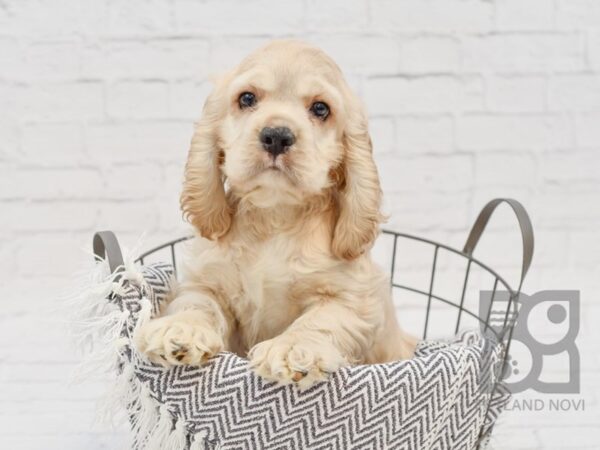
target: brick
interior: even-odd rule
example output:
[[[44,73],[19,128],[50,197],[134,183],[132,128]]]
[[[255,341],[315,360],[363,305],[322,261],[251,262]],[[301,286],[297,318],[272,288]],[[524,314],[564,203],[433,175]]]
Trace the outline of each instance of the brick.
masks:
[[[86,45],[82,51],[82,72],[84,76],[92,77],[121,78],[166,78],[170,79],[182,77],[201,81],[211,69],[207,63],[209,52],[209,45],[205,40],[189,38],[173,38],[171,39],[153,39],[145,41],[120,41]]]
[[[190,82],[183,81],[174,83],[169,86],[169,114],[171,118],[188,120],[192,121],[196,121],[200,118],[204,102],[213,88],[212,82]]]
[[[460,79],[460,88],[461,86],[459,102],[455,109],[463,111],[485,111],[485,88],[483,80],[480,76],[476,75],[464,76]]]
[[[549,105],[551,109],[556,110],[581,111],[600,111],[600,77],[590,74],[582,74],[580,75],[556,75],[550,79],[549,90]]]
[[[77,448],[100,449],[120,448],[124,447],[127,440],[125,432],[117,433],[107,431],[103,434],[96,432],[90,432],[82,434],[44,435],[24,435],[20,433],[3,437],[3,442],[8,447],[14,450],[29,450],[39,448],[43,448],[47,450],[59,450],[69,448]],[[94,419],[94,414],[90,412],[84,415],[79,414],[77,419],[85,423],[92,423]],[[29,420],[27,415],[22,415],[17,419],[27,423]],[[67,429],[72,429],[67,423]]]
[[[385,193],[386,210],[391,212],[392,216],[385,226],[385,228],[419,234],[431,238],[435,238],[447,230],[461,230],[462,234],[469,223],[468,210],[468,192],[448,191],[444,193],[435,191],[427,186],[425,195],[412,192],[391,193],[388,189]],[[425,256],[420,255],[425,250],[421,244],[416,250],[411,247],[405,248],[404,263],[401,256],[398,262],[399,266],[407,266],[412,268],[419,267],[423,269],[416,277],[421,277],[428,273],[431,267],[432,250],[428,247]],[[446,174],[438,173],[439,183],[446,181],[450,184],[454,178],[444,178]],[[443,236],[438,240],[442,242],[448,242]],[[425,284],[420,287],[428,288]],[[412,187],[408,186],[407,190]]]
[[[557,0],[557,27],[565,29],[597,29],[600,18],[600,4],[594,0]]]
[[[0,270],[6,280],[15,277],[16,270],[14,262],[14,257],[16,245],[14,239],[10,239],[7,237],[0,237]]]
[[[69,430],[73,433],[83,433],[88,432],[92,425],[89,421],[94,416],[85,414],[80,411],[66,411],[61,414],[41,411],[43,412],[32,412],[24,416],[30,415],[30,421],[24,420],[23,416],[17,414],[12,417],[5,415],[2,416],[2,424],[0,430],[0,434],[7,435],[27,435],[28,421],[30,426],[32,421],[35,421],[39,434],[51,435],[56,433],[56,430]],[[1,391],[8,391],[11,400],[18,395],[23,395],[24,399],[35,398],[33,394],[37,394],[42,398],[47,398],[48,403],[52,402],[53,398],[61,394],[78,394],[92,403],[97,399],[98,395],[94,396],[86,395],[81,387],[67,389],[64,382],[62,383],[48,383],[45,385],[51,395],[43,392],[44,385],[16,384],[9,384]],[[96,392],[101,392],[98,386],[90,385],[95,387]],[[88,421],[83,421],[79,416],[86,417]],[[32,395],[27,395],[28,386]],[[93,409],[89,408],[86,412],[91,413]]]
[[[306,21],[308,31],[322,32],[323,30],[332,31],[353,31],[365,29],[368,23],[369,13],[368,1],[364,0],[331,0],[327,2],[323,2],[318,0],[308,0],[307,5],[307,14]],[[339,20],[331,20],[332,17],[339,18]]]
[[[44,383],[32,383],[21,381],[9,383],[3,383],[0,387],[0,391],[8,404],[20,404],[23,411],[27,410],[27,403],[44,400],[49,404],[55,404],[59,406],[71,403],[75,410],[86,411],[93,411],[94,400],[98,400],[99,394],[103,393],[108,387],[109,377],[88,382],[87,388],[82,384],[68,383],[68,379],[71,374],[67,371],[64,375],[63,380],[51,381]],[[67,342],[61,342],[61,348],[48,349],[45,345],[41,345],[34,357],[41,357],[39,362],[52,363],[43,357],[45,352],[61,353],[65,355],[73,352],[68,346]],[[30,316],[30,322],[40,327],[49,320]],[[16,351],[15,347],[7,347],[7,355]],[[17,364],[33,361],[18,361],[7,358],[10,363],[17,362]],[[1,433],[7,434],[7,428],[3,428]],[[29,413],[35,413],[31,409]]]
[[[19,73],[19,80],[75,80],[80,76],[81,70],[81,42],[76,39],[63,39],[65,40],[36,42],[28,45],[25,51],[25,65],[22,73]]]
[[[165,184],[163,190],[161,191],[162,197],[167,197],[171,198],[173,195],[177,196],[175,203],[179,203],[179,196],[182,189],[184,177],[184,166],[180,164],[169,164],[163,167],[163,175],[165,179]]]
[[[183,32],[221,35],[225,29],[228,34],[261,34],[267,32],[272,35],[283,33],[295,33],[302,28],[304,20],[304,10],[302,2],[272,2],[265,0],[259,0],[251,2],[242,2],[231,0],[210,0],[203,2],[199,2],[191,0],[176,0],[174,5],[176,29]]]
[[[115,118],[136,119],[160,118],[167,116],[167,108],[169,101],[168,85],[163,82],[155,81],[147,82],[118,82],[108,87],[108,92],[107,105],[108,115]]]
[[[547,269],[537,272],[532,272],[532,281],[536,283],[528,283],[528,286],[534,287],[538,290],[545,290],[554,289],[558,290],[565,289],[575,289],[584,293],[594,291],[598,286],[597,280],[598,278],[598,272],[588,267],[584,269],[580,267],[566,267],[562,267],[551,269]],[[587,313],[584,308],[584,314],[593,314],[593,307],[587,306]],[[578,345],[582,344],[580,333],[578,340]],[[586,374],[582,370],[582,376]],[[583,297],[584,302],[586,297]],[[591,333],[592,338],[594,333]]]
[[[508,112],[528,112],[526,111],[540,112],[544,111],[546,106],[546,81],[544,77],[530,76],[496,76],[489,79],[487,83],[487,103],[491,111]]]
[[[397,141],[397,151],[402,154],[421,153],[427,152],[440,153],[445,153],[453,151],[454,141],[453,121],[450,117],[442,116],[420,116],[418,117],[400,117],[396,119]]]
[[[600,127],[598,126],[600,123],[600,112],[595,114],[591,114],[579,115],[576,120],[576,133],[578,146],[586,148],[594,147],[596,148],[600,148]]]
[[[10,33],[14,32],[14,30],[13,17],[11,13],[10,8],[6,7],[6,5],[2,5],[4,6],[0,9],[0,29],[9,31]],[[11,30],[11,24],[13,28]]]
[[[16,184],[19,180],[19,173],[18,175],[16,164],[0,163],[0,200],[11,200],[18,199],[20,195],[19,192],[19,185]]]
[[[572,146],[572,127],[567,118],[561,116],[543,115],[469,115],[457,119],[457,144],[460,149],[469,150],[509,150],[555,149],[568,148]]]
[[[392,0],[383,0],[371,3],[371,10],[373,27],[378,30],[382,28],[388,30],[417,31],[432,31],[438,33],[459,30],[463,32],[479,32],[492,30],[493,24],[493,4],[488,2],[473,0],[431,0],[427,1],[417,0],[406,0],[401,2]]]
[[[416,113],[447,112],[473,108],[482,97],[483,93],[478,91],[479,86],[471,82],[475,80],[462,80],[448,76],[429,76],[418,78],[406,78],[402,77],[376,78],[368,80],[366,87],[366,103],[370,113],[376,115]]]
[[[175,192],[171,192],[169,196],[164,195],[162,199],[155,202],[155,206],[159,212],[158,227],[159,231],[165,234],[164,242],[171,239],[176,236],[183,236],[193,234],[191,226],[183,220],[181,211],[179,207],[179,190]],[[166,254],[161,257],[164,258],[169,258]]]
[[[47,407],[50,402],[47,400],[32,400],[27,402],[13,401],[7,402],[6,409],[12,411],[15,416],[20,416],[30,414],[34,415],[39,413],[40,409]],[[67,411],[72,413],[77,412],[83,415],[92,414],[93,412],[93,406],[85,403],[91,403],[93,402],[77,401],[65,401],[57,400],[52,402],[52,404],[55,409],[57,414]],[[31,370],[38,370],[38,367],[32,367]]]
[[[211,75],[217,74],[233,68],[239,64],[243,59],[255,50],[267,44],[271,39],[266,36],[246,36],[242,37],[230,36],[216,36],[211,40],[210,53],[210,57],[208,61]]]
[[[539,440],[534,430],[526,432],[519,428],[515,429],[504,426],[503,420],[506,413],[504,413],[499,420],[498,426],[495,427],[490,441],[490,448],[518,450],[529,450],[541,448]]]
[[[552,229],[587,230],[596,230],[597,226],[595,225],[600,218],[600,211],[597,206],[598,202],[597,193],[592,190],[574,193],[570,193],[561,186],[556,187],[552,186],[547,186],[536,198],[536,205],[540,212],[536,224],[537,227]]]
[[[320,38],[313,41],[317,45],[336,61],[344,73],[372,73],[376,74],[389,73],[396,73],[399,67],[399,46],[396,40],[392,37],[382,37],[360,36],[349,38],[345,36]]]
[[[375,154],[383,154],[393,152],[396,146],[394,121],[390,118],[377,118],[369,120],[369,129],[372,141],[373,149]]]
[[[65,273],[60,276],[44,276],[40,275],[35,277],[35,282],[29,277],[16,276],[3,279],[3,289],[7,290],[3,300],[3,308],[0,317],[7,320],[17,315],[25,315],[32,314],[32,311],[48,311],[49,302],[48,301],[48,292],[58,293],[65,290],[68,283],[67,278],[67,271],[72,268],[65,268]],[[81,244],[79,248],[90,248],[90,235],[85,233],[86,237],[85,241],[77,241],[74,237],[72,242]],[[17,246],[22,236],[12,236],[11,241]],[[91,261],[85,265],[74,270],[83,270],[91,268]],[[11,262],[16,275],[16,265],[13,258]],[[69,271],[68,276],[73,276],[73,271]],[[4,345],[2,351],[4,357],[4,348],[11,345]],[[29,360],[23,362],[31,362],[31,358]]]
[[[418,192],[422,193],[453,192],[465,190],[472,186],[472,163],[470,157],[463,155],[445,155],[433,156],[396,157],[379,158],[378,163],[383,192]]]
[[[526,3],[521,0],[500,0],[495,3],[496,9],[496,20],[497,28],[501,30],[508,30],[512,31],[517,30],[550,30],[554,29],[555,17],[555,10],[553,2],[545,0],[528,0]]]
[[[0,161],[5,160],[13,159],[17,157],[19,146],[19,138],[18,125],[12,121],[3,119],[1,109],[0,112]],[[1,89],[0,90],[0,101],[2,100]]]
[[[188,151],[193,131],[192,123],[179,122],[146,121],[141,123],[133,122],[121,122],[114,124],[110,123],[92,124],[86,129],[86,142],[87,152],[92,161],[107,164],[138,161],[142,158],[151,161],[178,161],[183,165]]]
[[[587,186],[593,190],[598,180],[598,167],[600,167],[600,153],[596,151],[580,152],[570,151],[568,152],[549,152],[544,154],[539,163],[540,181],[546,184],[559,184],[565,186],[569,186],[572,190],[576,185]]]
[[[429,73],[452,72],[456,71],[460,64],[460,43],[455,39],[450,37],[428,36],[423,36],[409,39],[402,41],[400,53],[400,66],[402,72],[411,73]]]
[[[29,39],[36,38],[56,38],[97,35],[102,32],[106,24],[105,7],[105,2],[93,2],[86,4],[76,0],[65,0],[53,5],[44,2],[22,1],[14,1],[6,2],[6,7],[0,8],[0,28],[3,34],[9,34]],[[56,18],[56,20],[49,20],[49,18]]]
[[[2,320],[3,330],[8,335],[15,335],[20,329],[22,335],[18,342],[9,343],[5,342],[0,346],[5,348],[10,347],[9,354],[22,349],[27,345],[32,345],[36,347],[32,356],[37,356],[44,352],[44,347],[47,347],[50,341],[55,343],[58,350],[71,344],[69,335],[65,331],[64,323],[57,321],[49,321],[46,315],[46,310],[42,308],[28,313],[12,317],[12,320]],[[76,263],[69,267],[62,267],[63,271],[61,275],[64,276],[71,271],[75,271]],[[56,258],[57,263],[55,269],[64,261],[59,254]],[[53,258],[53,254],[46,254],[46,265],[48,265],[48,261]],[[44,326],[44,333],[36,333],[40,326]],[[46,299],[52,302],[58,302],[59,299],[50,297]],[[18,362],[7,356],[8,361],[13,362]],[[54,307],[58,309],[62,306],[55,303]],[[80,256],[84,255],[84,251],[79,250]],[[45,249],[43,241],[41,249]],[[30,361],[34,361],[33,357]]]
[[[3,37],[0,40],[0,65],[2,68],[2,74],[5,79],[18,80],[28,73],[25,53],[24,44],[15,38]]]
[[[594,448],[598,442],[598,429],[596,425],[586,427],[576,426],[569,427],[567,432],[559,427],[549,427],[544,429],[543,433],[540,433],[540,438],[544,449],[558,448],[562,449],[570,447],[589,448]]]
[[[596,325],[596,318],[600,312],[600,308],[596,304],[588,306],[589,314],[583,315],[581,323],[581,333],[585,338],[588,345],[593,345],[593,340],[590,338],[600,337],[600,331]],[[583,247],[589,237],[593,242],[598,239],[596,237],[587,235],[579,236],[576,233],[577,241],[581,243],[578,248],[579,252],[577,253],[582,253],[587,252],[588,247]],[[582,296],[581,299],[585,299],[588,295],[584,294],[579,294]],[[597,392],[598,387],[594,388]]]
[[[475,180],[476,186],[531,186],[537,170],[537,161],[532,154],[522,153],[517,153],[507,154],[502,152],[496,153],[484,153],[475,153]]]
[[[20,241],[16,252],[14,261],[17,271],[20,276],[65,276],[77,271],[82,267],[82,263],[89,259],[90,255],[77,245],[75,241],[67,233],[61,236],[42,234],[24,236]],[[33,330],[31,335],[36,337],[35,327],[30,326]]]
[[[536,249],[535,250],[535,267],[545,268],[550,267],[561,269],[564,265],[572,248],[572,240],[569,232],[561,230],[551,230],[537,229],[535,232]]]
[[[361,74],[349,73],[345,73],[344,76],[347,83],[350,88],[355,94],[359,96],[359,99],[363,100],[364,96],[364,91],[363,84],[364,78]]]
[[[146,199],[150,199],[163,189],[164,182],[162,172],[158,164],[152,164],[144,162],[137,162],[128,164],[119,164],[106,169],[103,174],[106,181],[106,186],[101,192],[103,198],[119,200]]]
[[[0,100],[2,107],[0,110],[0,118],[2,118],[4,122],[10,120],[13,124],[15,121],[15,114],[14,114],[18,107],[17,100],[18,96],[23,94],[24,86],[20,85],[16,86],[14,84],[0,83]]]
[[[104,92],[102,83],[96,82],[78,82],[74,83],[37,83],[25,89],[19,98],[20,102],[18,106],[22,119],[36,121],[80,120],[101,118],[104,114]]]
[[[100,172],[95,169],[71,168],[73,169],[34,168],[12,168],[4,172],[0,167],[0,198],[47,200],[54,199],[72,199],[97,198],[104,188]]]
[[[172,32],[173,28],[171,9],[169,0],[130,0],[126,2],[109,1],[107,5],[107,29],[110,34],[124,35],[155,34]]]
[[[70,166],[85,162],[83,134],[82,127],[76,123],[41,124],[33,123],[24,126],[22,130],[22,152],[28,164],[55,165],[65,165]]]
[[[577,230],[570,233],[569,246],[568,250],[570,257],[570,262],[572,266],[585,268],[600,267],[600,252],[589,250],[600,248],[600,235],[595,231],[581,231]]]
[[[600,32],[591,32],[587,34],[586,48],[587,50],[587,58],[591,67],[597,72],[600,68]]]
[[[521,34],[515,33],[465,37],[462,41],[463,57],[463,67],[468,70],[485,71],[494,70],[516,72],[528,72],[542,70],[575,70],[584,68],[584,54],[582,41],[579,35],[575,34],[534,33]]]
[[[99,214],[98,225],[98,229],[110,229],[115,232],[135,232],[140,236],[144,233],[154,231],[157,226],[158,211],[155,211],[151,203],[145,202],[121,202],[117,203],[111,202],[104,202],[98,205]]]
[[[4,365],[0,371],[0,380],[2,383],[23,381],[21,382],[43,382],[51,381],[58,382],[65,379],[65,373],[69,373],[74,369],[73,364],[67,363],[46,364],[34,361],[27,363],[22,363],[10,362]],[[15,321],[21,326],[26,325],[20,320]],[[26,315],[25,320],[31,321],[31,317]]]
[[[23,233],[45,231],[63,232],[87,230],[91,232],[96,221],[97,211],[96,205],[85,202],[28,202],[24,204],[12,203],[3,205],[4,212],[0,218],[0,229],[4,229]]]

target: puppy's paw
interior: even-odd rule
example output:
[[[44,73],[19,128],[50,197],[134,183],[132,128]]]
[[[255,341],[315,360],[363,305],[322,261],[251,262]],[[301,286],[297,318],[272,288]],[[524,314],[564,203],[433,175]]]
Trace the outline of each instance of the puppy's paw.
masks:
[[[135,340],[138,350],[143,353],[152,361],[167,367],[174,365],[200,365],[213,356],[224,349],[224,343],[223,338],[208,322],[204,313],[198,311],[189,310],[151,320],[136,333]]]
[[[253,347],[249,353],[250,362],[256,373],[266,379],[284,384],[295,383],[302,389],[309,387],[316,382],[324,380],[334,371],[347,364],[346,360],[335,346],[325,338],[319,339],[301,339],[299,335],[289,334],[284,334],[274,338],[260,343]]]

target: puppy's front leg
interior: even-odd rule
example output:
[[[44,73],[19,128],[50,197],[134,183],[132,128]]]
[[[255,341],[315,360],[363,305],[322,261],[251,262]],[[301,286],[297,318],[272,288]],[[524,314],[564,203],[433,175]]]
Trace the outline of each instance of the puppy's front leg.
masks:
[[[146,354],[149,359],[164,366],[177,365],[200,365],[217,353],[224,350],[231,328],[228,318],[215,299],[209,294],[195,290],[183,291],[168,306],[164,316],[151,320],[139,330],[135,337],[138,350]]]
[[[317,303],[308,309],[281,335],[255,345],[248,354],[251,364],[260,376],[284,384],[295,382],[303,389],[318,381],[326,379],[327,375],[341,367],[357,360],[357,355],[364,354],[365,348],[370,345],[369,337],[374,333],[367,322],[359,317],[356,311],[334,300]]]

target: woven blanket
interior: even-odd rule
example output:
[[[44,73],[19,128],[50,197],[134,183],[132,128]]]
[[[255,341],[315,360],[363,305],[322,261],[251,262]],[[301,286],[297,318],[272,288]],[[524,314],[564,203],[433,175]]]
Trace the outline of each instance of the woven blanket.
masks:
[[[221,353],[202,367],[177,367],[166,369],[149,362],[135,350],[131,340],[136,327],[157,312],[168,294],[174,271],[169,264],[154,264],[139,269],[131,265],[117,282],[104,280],[104,289],[93,289],[104,304],[91,307],[100,326],[91,338],[101,343],[100,353],[114,362],[112,369],[116,375],[108,414],[114,414],[118,402],[124,408],[132,430],[132,449],[196,449],[472,449],[484,447],[496,419],[508,401],[510,395],[496,377],[503,349],[501,345],[485,339],[476,331],[467,332],[447,342],[428,341],[420,343],[413,359],[382,364],[345,367],[332,374],[328,380],[301,391],[294,385],[281,386],[266,381],[253,373],[247,360],[232,353]]]

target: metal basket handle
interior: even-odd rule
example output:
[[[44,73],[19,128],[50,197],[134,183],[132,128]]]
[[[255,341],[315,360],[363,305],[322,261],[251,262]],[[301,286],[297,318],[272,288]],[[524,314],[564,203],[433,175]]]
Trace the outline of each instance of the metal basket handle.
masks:
[[[123,270],[124,262],[120,246],[116,237],[112,231],[102,231],[94,234],[93,241],[93,249],[94,253],[98,259],[107,259],[111,273],[119,272]]]
[[[523,282],[531,264],[534,250],[534,239],[533,228],[528,214],[523,206],[519,201],[512,199],[497,198],[490,201],[484,206],[472,227],[462,252],[471,256],[492,214],[500,203],[507,203],[512,209],[517,217],[521,233],[523,246],[523,257],[520,280],[518,290],[520,292]]]

